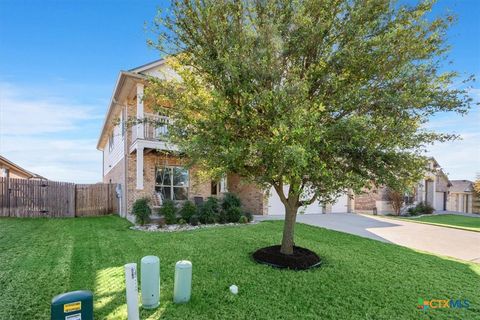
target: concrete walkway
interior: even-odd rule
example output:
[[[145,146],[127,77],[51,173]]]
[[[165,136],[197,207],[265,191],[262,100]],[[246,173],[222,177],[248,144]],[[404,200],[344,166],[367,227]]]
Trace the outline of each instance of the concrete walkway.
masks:
[[[454,258],[471,262],[480,263],[480,232],[467,231],[431,225],[386,218],[382,217],[348,213],[335,213],[331,214],[318,214],[298,215],[297,222],[339,231],[348,233],[384,242],[392,243],[414,249]],[[260,221],[265,220],[283,220],[284,216],[256,216],[255,219]]]

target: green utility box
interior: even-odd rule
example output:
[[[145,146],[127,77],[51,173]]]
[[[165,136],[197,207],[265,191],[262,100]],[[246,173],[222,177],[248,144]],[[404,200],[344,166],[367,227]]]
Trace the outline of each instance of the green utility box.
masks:
[[[52,299],[51,306],[51,320],[93,320],[93,296],[92,292],[84,290],[79,291],[75,291],[61,294],[56,296]]]

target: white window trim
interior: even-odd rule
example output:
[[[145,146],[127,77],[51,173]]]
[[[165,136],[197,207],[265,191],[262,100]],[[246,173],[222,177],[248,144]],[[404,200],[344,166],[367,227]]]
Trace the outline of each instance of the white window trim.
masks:
[[[108,140],[109,148],[109,152],[113,152],[112,151],[114,148],[114,129],[112,129],[112,133],[110,135]]]
[[[188,180],[186,186],[182,187],[187,189],[187,200],[190,192],[190,171],[184,167],[182,166],[166,165],[164,166],[160,166],[155,168],[155,181],[154,188],[161,187],[169,187],[171,192],[170,191],[171,196],[170,199],[161,199],[164,200],[171,200],[176,202],[185,201],[187,201],[185,200],[174,200],[173,198],[174,192],[174,188],[183,188],[180,186],[175,186],[173,183],[173,169],[176,168],[180,168],[188,171]],[[157,184],[156,177],[157,179],[157,171],[160,169],[164,169],[162,168],[167,168],[171,170],[171,178],[170,185],[161,184]]]

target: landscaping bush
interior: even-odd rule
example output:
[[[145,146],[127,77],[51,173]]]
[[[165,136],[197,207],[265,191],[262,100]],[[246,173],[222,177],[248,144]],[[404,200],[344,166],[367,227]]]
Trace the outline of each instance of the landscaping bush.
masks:
[[[248,220],[248,222],[252,222],[253,220],[253,214],[250,212],[245,212],[244,215]]]
[[[433,213],[435,209],[431,206],[425,203],[422,203],[423,207],[422,205],[422,210],[423,214],[433,214]]]
[[[230,207],[226,212],[227,220],[228,222],[237,223],[242,215],[242,210],[238,207]]]
[[[150,222],[151,209],[149,205],[150,200],[147,198],[140,198],[142,199],[138,199],[134,202],[132,210],[132,214],[135,216],[135,220],[137,224],[144,225],[149,222]]]
[[[409,207],[407,211],[408,215],[413,216],[417,216],[419,214],[416,208],[417,207]]]
[[[181,225],[185,225],[186,224],[186,220],[182,218],[181,217],[178,221],[178,224]]]
[[[409,208],[407,212],[408,212],[409,215],[415,216],[423,214],[431,214],[434,212],[434,208],[431,206],[423,202],[419,202],[415,207]]]
[[[181,218],[185,220],[185,221],[189,221],[191,217],[197,213],[197,208],[194,203],[190,201],[186,201],[180,210],[180,214]]]
[[[218,201],[217,199],[213,197],[209,197],[206,202],[203,203],[198,209],[198,213],[199,219],[201,223],[206,224],[214,223],[217,218],[219,212],[219,208]]]
[[[190,217],[189,222],[192,226],[197,226],[199,223],[199,217],[196,215],[194,215]]]
[[[226,211],[222,209],[222,210],[219,211],[217,217],[217,222],[221,224],[224,224],[228,222]]]
[[[244,215],[242,215],[239,220],[238,222],[241,223],[245,224],[249,222],[248,218]]]
[[[220,208],[218,200],[216,197],[209,197],[205,203],[206,204],[216,213],[218,213],[220,210]]]
[[[226,193],[224,196],[222,203],[222,208],[226,211],[232,207],[241,207],[241,201],[238,196],[232,193]]]
[[[163,216],[167,225],[171,224],[175,224],[177,220],[176,216],[176,212],[177,210],[175,206],[175,203],[171,200],[166,200],[160,209],[160,215]]]

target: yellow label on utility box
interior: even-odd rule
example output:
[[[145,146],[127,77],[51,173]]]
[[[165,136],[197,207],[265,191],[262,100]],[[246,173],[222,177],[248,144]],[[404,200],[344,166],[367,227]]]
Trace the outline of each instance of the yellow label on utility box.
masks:
[[[79,301],[70,303],[64,305],[64,313],[67,313],[76,311],[80,311],[81,309],[81,301]]]

